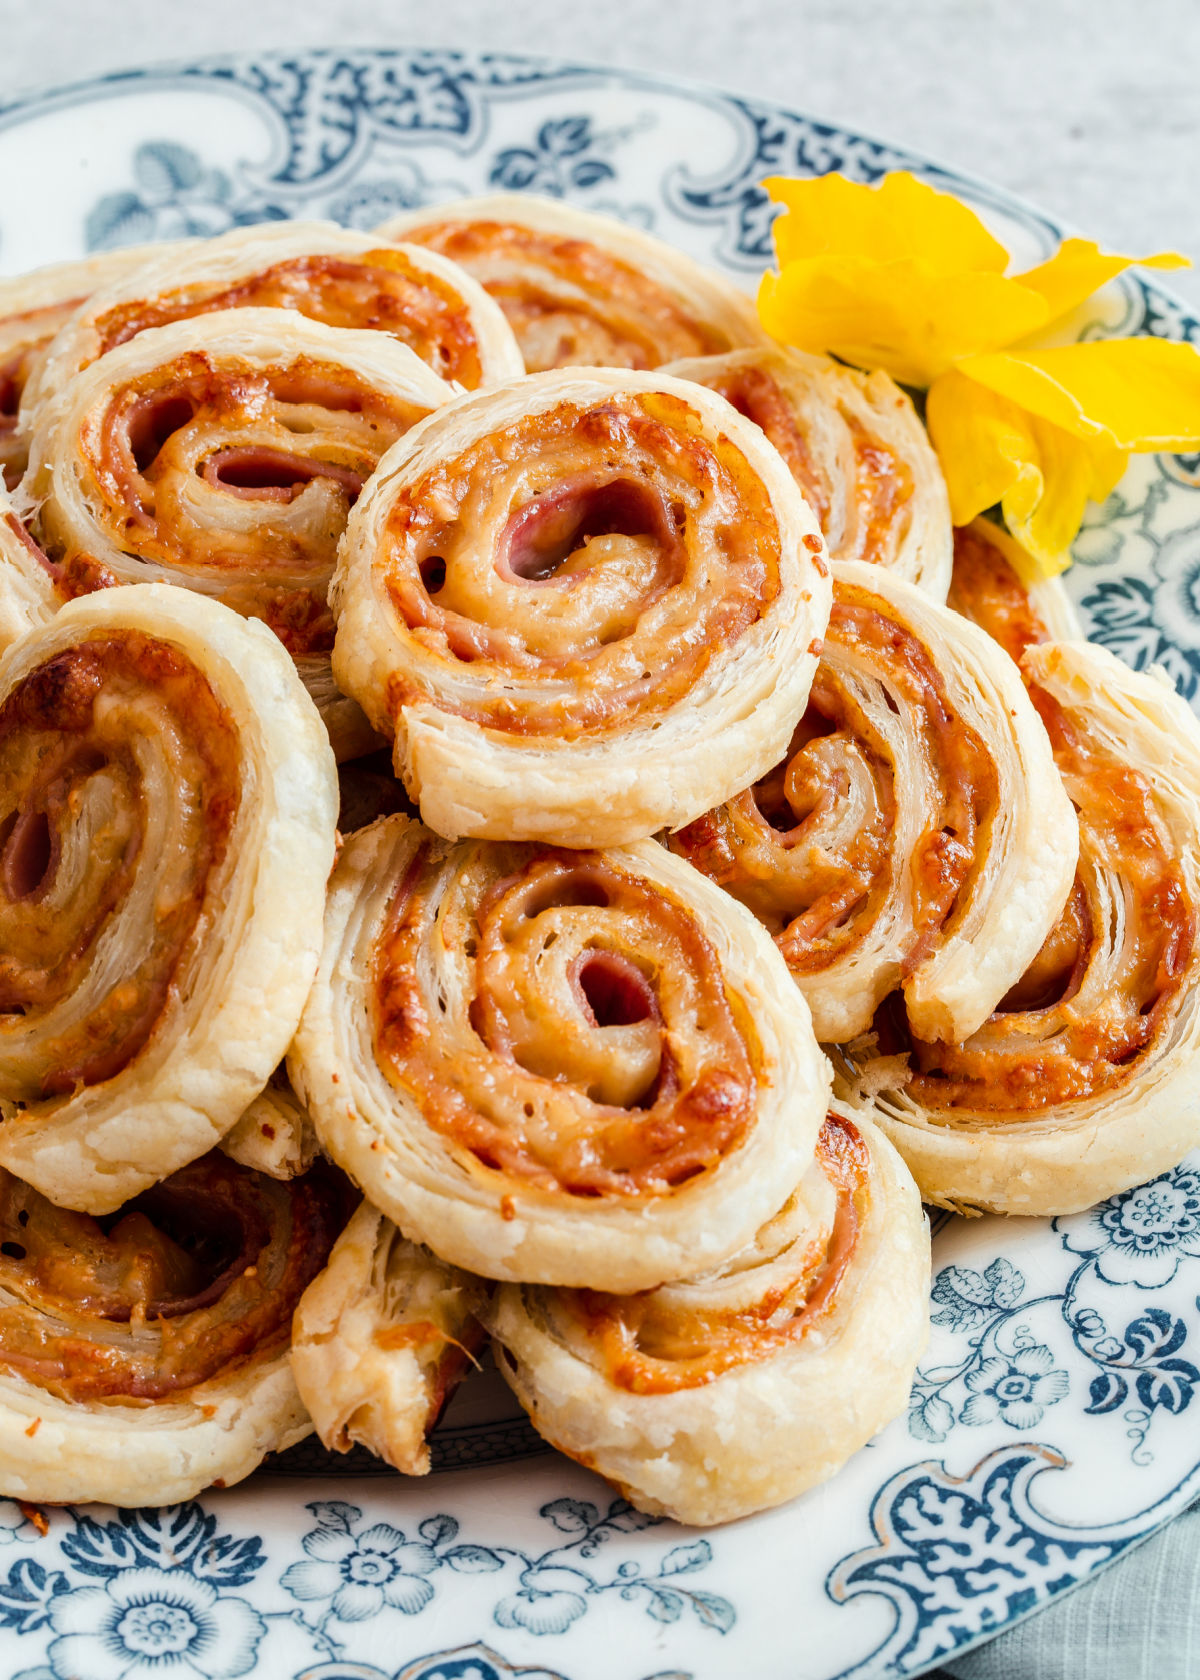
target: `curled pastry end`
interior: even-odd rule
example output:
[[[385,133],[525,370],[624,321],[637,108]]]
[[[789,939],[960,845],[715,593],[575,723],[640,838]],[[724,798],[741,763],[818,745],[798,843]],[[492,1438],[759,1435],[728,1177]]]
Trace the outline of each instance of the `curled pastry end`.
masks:
[[[219,1148],[232,1159],[267,1176],[286,1181],[308,1170],[317,1154],[317,1139],[311,1120],[289,1086],[284,1071],[280,1067],[262,1093],[253,1100],[234,1126],[220,1141]]]
[[[943,1205],[1039,1216],[1074,1213],[1175,1166],[1200,1140],[1200,1106],[1195,1097],[1200,1024],[1200,723],[1168,685],[1086,642],[1050,640],[1040,602],[1024,589],[1002,550],[978,526],[960,541],[953,598],[1018,659],[1051,743],[1057,772],[1078,814],[1079,866],[1065,906],[1026,968],[985,1022],[959,1041],[938,1041],[921,1032],[896,994],[885,1001],[866,1035],[837,1057],[837,1086],[858,1109],[875,1117],[905,1156],[927,1199]]]
[[[1074,811],[1054,764],[1050,741],[1013,661],[977,627],[900,578],[862,562],[835,562],[833,611],[809,702],[785,754],[767,776],[671,838],[673,847],[754,911],[773,934],[811,1008],[819,1038],[841,1044],[868,1030],[885,997],[898,989],[921,1036],[956,1043],[980,1027],[1028,967],[1063,908],[1074,874],[1079,839]]]
[[[420,1246],[406,1241],[389,1221],[364,1201],[340,1237],[326,1267],[305,1292],[295,1316],[291,1360],[297,1386],[324,1446],[342,1453],[359,1443],[407,1475],[423,1475],[431,1468],[427,1437],[450,1395],[473,1362],[484,1335],[472,1311],[482,1297],[482,1285]]]

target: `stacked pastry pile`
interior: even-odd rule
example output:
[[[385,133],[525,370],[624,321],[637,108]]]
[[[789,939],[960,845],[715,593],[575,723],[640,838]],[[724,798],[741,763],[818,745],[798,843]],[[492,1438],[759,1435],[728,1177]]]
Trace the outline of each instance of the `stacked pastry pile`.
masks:
[[[643,235],[531,199],[493,199],[409,218],[370,237],[294,223],[72,266],[0,288],[0,434],[13,501],[0,522],[0,1493],[23,1498],[163,1503],[239,1477],[314,1426],[329,1446],[362,1442],[410,1474],[428,1468],[427,1430],[490,1334],[499,1366],[547,1439],[614,1480],[640,1508],[711,1523],[787,1499],[827,1476],[901,1408],[925,1337],[929,1250],[916,1184],[934,1201],[1023,1212],[1075,1208],[1177,1160],[1200,1132],[1185,1072],[1194,1041],[1200,733],[1175,696],[1074,639],[1059,594],[1026,595],[998,530],[951,534],[938,467],[908,399],[887,379],[779,348],[726,283]]]

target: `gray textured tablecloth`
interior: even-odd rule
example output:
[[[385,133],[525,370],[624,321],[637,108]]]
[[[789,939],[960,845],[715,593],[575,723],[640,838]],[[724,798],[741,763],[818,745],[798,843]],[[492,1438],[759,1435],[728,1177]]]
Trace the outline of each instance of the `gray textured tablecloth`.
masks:
[[[574,0],[439,0],[435,7],[402,0],[11,0],[0,0],[0,97],[129,65],[222,51],[307,45],[428,44],[531,52],[675,73],[766,97],[924,151],[1024,195],[1112,247],[1134,253],[1172,247],[1200,257],[1200,194],[1196,186],[1200,133],[1200,0],[683,0],[610,0],[586,9]],[[1188,1614],[1200,1601],[1200,1514],[1198,1508],[1108,1572],[999,1639],[942,1670],[956,1680],[1196,1680],[1200,1675],[1200,1618]],[[1172,287],[1200,306],[1200,279],[1171,275]]]

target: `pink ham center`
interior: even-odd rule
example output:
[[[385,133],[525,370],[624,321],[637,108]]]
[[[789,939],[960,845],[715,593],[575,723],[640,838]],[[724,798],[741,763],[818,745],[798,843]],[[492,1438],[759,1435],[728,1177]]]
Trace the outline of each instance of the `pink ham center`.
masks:
[[[633,1025],[659,1016],[657,1000],[646,978],[632,961],[613,952],[593,950],[587,952],[576,963],[571,978],[586,1017],[598,1028]]]
[[[3,842],[0,858],[0,879],[11,902],[31,897],[44,882],[50,870],[53,848],[49,822],[45,811],[16,812],[7,825],[7,834],[0,830]]]
[[[324,478],[335,482],[353,503],[362,489],[362,475],[346,467],[263,446],[232,447],[218,450],[197,468],[204,480],[218,490],[246,499],[290,503],[313,479]],[[192,421],[198,406],[188,395],[176,394],[153,394],[140,400],[129,414],[127,434],[130,451],[139,473],[146,474],[170,437]],[[332,389],[328,406],[334,406],[333,397],[341,397],[341,407],[351,407],[349,394]]]
[[[187,396],[177,395],[160,396],[152,395],[138,401],[130,413],[128,423],[128,443],[138,471],[143,474],[151,466],[169,437],[189,423],[195,412],[195,406]]]
[[[225,448],[206,460],[203,467],[204,480],[216,488],[244,499],[290,503],[314,479],[325,478],[337,484],[353,503],[362,489],[363,477],[351,469],[333,464],[263,447]]]
[[[0,366],[0,432],[10,429],[15,425],[20,403],[21,391],[20,375],[22,359],[20,355]]]
[[[543,583],[552,579],[561,566],[594,537],[617,534],[652,538],[664,547],[674,540],[661,501],[650,489],[636,482],[620,479],[601,485],[563,485],[530,503],[511,518],[501,539],[496,565],[501,576],[526,583]]]

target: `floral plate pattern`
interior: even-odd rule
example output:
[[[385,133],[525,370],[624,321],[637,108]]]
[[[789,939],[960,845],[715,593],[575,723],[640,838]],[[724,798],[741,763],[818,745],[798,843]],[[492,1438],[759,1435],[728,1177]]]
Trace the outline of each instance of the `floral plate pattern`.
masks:
[[[796,1503],[703,1536],[639,1514],[587,1472],[543,1449],[494,1374],[471,1379],[434,1439],[437,1476],[405,1480],[361,1454],[334,1461],[306,1442],[240,1487],[164,1510],[55,1509],[43,1515],[0,1500],[0,1667],[18,1680],[566,1680],[858,1680],[915,1674],[1000,1629],[1121,1555],[1200,1492],[1200,1172],[1199,1157],[1085,1214],[1052,1221],[940,1218],[934,1241],[933,1331],[908,1410],[832,1481]],[[905,167],[974,204],[1019,257],[1036,261],[1061,235],[1053,222],[997,191],[886,145],[766,104],[636,74],[470,52],[354,50],[223,58],[125,73],[0,106],[0,267],[10,272],[108,247],[308,214],[367,229],[400,209],[495,188],[536,191],[627,218],[751,284],[771,254],[763,175],[839,170],[861,180]],[[1142,458],[1080,533],[1067,583],[1091,636],[1140,669],[1158,665],[1200,706],[1200,457]],[[1069,324],[1069,334],[1200,338],[1200,325],[1157,285],[1126,275]]]

